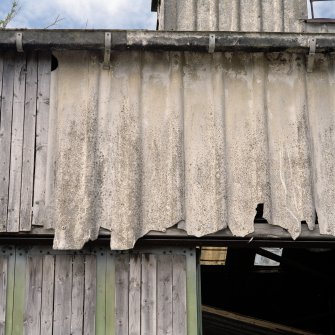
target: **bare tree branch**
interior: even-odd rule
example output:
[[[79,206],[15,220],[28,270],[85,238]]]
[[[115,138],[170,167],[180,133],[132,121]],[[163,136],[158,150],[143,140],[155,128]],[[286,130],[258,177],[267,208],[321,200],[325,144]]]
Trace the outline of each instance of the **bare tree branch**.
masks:
[[[13,20],[20,10],[19,1],[17,0],[13,0],[11,6],[10,10],[4,19],[0,20],[0,29],[5,29],[12,20]]]
[[[42,29],[48,29],[59,24],[59,22],[63,21],[64,19],[65,18],[61,18],[60,15],[57,15],[57,16],[53,22],[44,28]]]

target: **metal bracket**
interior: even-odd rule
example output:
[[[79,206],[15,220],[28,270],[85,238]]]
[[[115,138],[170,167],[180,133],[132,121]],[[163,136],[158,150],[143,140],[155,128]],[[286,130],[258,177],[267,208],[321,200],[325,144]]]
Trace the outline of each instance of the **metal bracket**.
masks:
[[[23,36],[22,32],[17,32],[16,35],[16,46],[17,52],[21,52],[20,53],[24,52],[23,47],[22,36]]]
[[[103,69],[109,70],[110,68],[110,61],[111,49],[112,37],[111,32],[106,32],[105,35],[105,41],[104,58]]]
[[[209,43],[208,52],[210,53],[214,53],[215,51],[215,41],[216,43],[215,38],[216,40],[215,34],[210,34],[209,37]]]
[[[310,48],[309,53],[307,57],[307,72],[309,73],[313,72],[315,58],[316,50],[317,43],[316,38],[311,38],[310,41]]]

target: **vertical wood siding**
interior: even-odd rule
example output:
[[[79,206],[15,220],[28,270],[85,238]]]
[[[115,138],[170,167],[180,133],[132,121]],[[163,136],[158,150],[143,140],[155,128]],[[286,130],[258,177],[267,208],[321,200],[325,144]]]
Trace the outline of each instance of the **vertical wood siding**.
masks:
[[[46,173],[47,141],[48,143],[51,57],[49,52],[32,53],[27,55],[9,52],[0,55],[0,92],[1,96],[0,117],[0,232],[9,232],[30,231],[32,219],[34,224],[42,226],[45,216],[41,211],[45,203]],[[34,217],[32,209],[34,204]]]
[[[35,335],[55,334],[70,335],[82,334],[113,335],[194,335],[198,334],[196,276],[196,265],[195,250],[174,249],[168,250],[151,250],[127,253],[112,252],[106,248],[100,248],[78,252],[57,252],[47,247],[22,247],[0,246],[0,335],[28,334]]]

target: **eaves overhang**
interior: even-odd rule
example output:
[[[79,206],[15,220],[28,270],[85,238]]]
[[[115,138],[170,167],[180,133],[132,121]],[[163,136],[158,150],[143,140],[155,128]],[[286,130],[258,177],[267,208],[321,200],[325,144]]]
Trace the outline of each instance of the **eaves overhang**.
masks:
[[[105,32],[111,33],[111,51],[137,50],[158,51],[191,51],[208,52],[211,38],[215,40],[214,51],[217,52],[234,51],[255,52],[281,52],[308,53],[310,49],[311,40],[315,39],[317,52],[331,52],[335,51],[335,34],[309,33],[291,33],[225,32],[186,32],[164,31],[130,30],[28,30],[17,29],[13,30],[4,30],[0,31],[0,49],[16,49],[16,35],[18,32],[22,33],[22,45],[24,51],[37,50],[62,50],[66,49],[75,50],[104,50],[105,46]]]

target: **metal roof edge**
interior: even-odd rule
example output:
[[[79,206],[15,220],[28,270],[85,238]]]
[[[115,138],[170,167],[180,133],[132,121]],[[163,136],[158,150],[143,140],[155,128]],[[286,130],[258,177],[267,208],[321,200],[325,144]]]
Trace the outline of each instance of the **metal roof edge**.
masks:
[[[112,37],[111,50],[118,50],[183,51],[191,51],[208,52],[210,41],[213,43],[213,39],[209,36],[214,34],[215,45],[210,48],[217,52],[230,51],[263,52],[277,52],[281,51],[302,52],[309,52],[311,40],[316,38],[317,44],[317,52],[331,52],[335,51],[335,34],[329,33],[291,33],[225,32],[187,32],[165,31],[131,30],[32,30],[14,29],[0,31],[0,49],[16,49],[16,34],[21,31],[23,50],[27,51],[44,49],[55,50],[69,49],[74,50],[103,50],[105,47],[105,33],[110,32]]]

